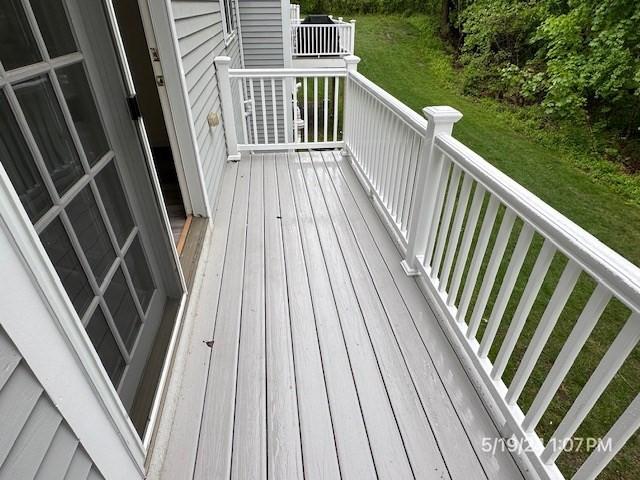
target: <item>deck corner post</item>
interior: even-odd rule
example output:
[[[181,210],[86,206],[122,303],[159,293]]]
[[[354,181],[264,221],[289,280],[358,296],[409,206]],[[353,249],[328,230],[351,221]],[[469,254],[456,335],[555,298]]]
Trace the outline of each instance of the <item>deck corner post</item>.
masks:
[[[418,169],[416,173],[416,192],[414,208],[408,231],[408,240],[405,258],[402,262],[402,266],[407,275],[418,275],[417,262],[417,257],[423,253],[426,247],[428,234],[433,218],[433,205],[437,191],[438,172],[441,162],[434,154],[435,138],[442,134],[448,135],[452,133],[454,124],[462,118],[462,113],[450,106],[431,106],[423,109],[423,114],[428,121],[420,152]]]
[[[217,56],[214,60],[222,110],[223,126],[227,148],[228,155],[227,160],[231,161],[240,160],[240,155],[238,149],[238,142],[235,123],[233,104],[229,72],[229,68],[231,60],[229,56]]]

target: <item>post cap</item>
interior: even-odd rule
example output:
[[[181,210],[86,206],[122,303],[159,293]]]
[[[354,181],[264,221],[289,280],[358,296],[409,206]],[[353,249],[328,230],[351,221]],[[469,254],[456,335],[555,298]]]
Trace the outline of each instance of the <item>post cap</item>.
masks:
[[[351,23],[355,24],[356,22],[356,20],[355,19],[351,19],[350,22]]]
[[[423,109],[423,114],[429,122],[434,122],[434,124],[451,123],[455,123],[461,119],[463,115],[461,112],[449,106],[430,106]]]
[[[357,56],[353,55],[348,55],[344,57],[344,60],[347,65],[356,65],[360,62],[361,58]]]
[[[218,56],[214,58],[214,63],[223,65],[226,64],[230,64],[231,60],[231,58],[227,56]]]

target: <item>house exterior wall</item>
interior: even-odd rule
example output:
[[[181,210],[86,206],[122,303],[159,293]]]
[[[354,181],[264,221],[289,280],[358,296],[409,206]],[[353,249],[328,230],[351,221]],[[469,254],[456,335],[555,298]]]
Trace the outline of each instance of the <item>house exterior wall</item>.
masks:
[[[0,425],[2,425],[2,435],[0,439],[0,478],[26,478],[47,479],[54,478],[83,479],[99,479],[104,478],[80,443],[77,437],[54,404],[4,330],[0,326]]]
[[[181,62],[184,75],[196,142],[202,170],[204,185],[210,205],[214,204],[217,197],[219,184],[227,155],[225,141],[223,120],[217,127],[209,127],[207,117],[209,113],[214,112],[220,115],[221,107],[213,59],[221,54],[232,58],[231,68],[241,68],[241,57],[238,30],[230,39],[225,39],[220,2],[195,0],[191,1],[173,0],[171,4]],[[234,7],[234,14],[238,25],[237,13]]]
[[[283,16],[282,12],[283,4],[280,0],[239,0],[243,47],[245,64],[246,68],[285,68],[284,44],[283,39]]]

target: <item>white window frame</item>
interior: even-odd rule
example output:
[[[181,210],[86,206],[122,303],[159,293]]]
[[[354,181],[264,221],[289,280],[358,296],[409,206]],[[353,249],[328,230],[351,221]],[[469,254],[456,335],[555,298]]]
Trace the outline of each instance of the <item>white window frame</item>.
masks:
[[[227,46],[236,38],[238,29],[238,18],[234,14],[233,4],[235,3],[235,0],[220,0],[220,6],[223,28],[224,37],[225,41],[225,46]],[[232,25],[230,26],[227,21],[227,13],[229,14],[229,18],[231,21]],[[238,7],[236,3],[236,12]]]

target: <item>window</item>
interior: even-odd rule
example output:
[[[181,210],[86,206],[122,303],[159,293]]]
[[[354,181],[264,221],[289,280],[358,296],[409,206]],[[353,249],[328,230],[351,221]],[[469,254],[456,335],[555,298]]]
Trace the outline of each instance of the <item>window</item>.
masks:
[[[234,2],[236,0],[222,0],[221,3],[224,13],[223,17],[224,19],[223,23],[225,34],[225,39],[227,43],[228,43],[235,33],[236,29],[236,18],[234,14],[235,7]]]

